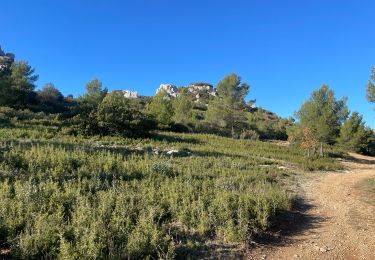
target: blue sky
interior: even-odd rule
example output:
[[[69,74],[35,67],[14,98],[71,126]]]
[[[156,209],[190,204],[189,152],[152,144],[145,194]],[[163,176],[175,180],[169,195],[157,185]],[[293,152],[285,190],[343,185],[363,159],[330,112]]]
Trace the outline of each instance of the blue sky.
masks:
[[[29,61],[39,75],[38,88],[51,81],[65,94],[83,94],[85,83],[96,76],[110,89],[133,89],[144,95],[153,95],[160,82],[183,85],[196,81],[205,81],[215,84],[228,73],[235,72],[252,86],[248,99],[257,99],[257,105],[275,112],[284,117],[292,116],[313,90],[326,83],[335,91],[337,97],[348,96],[348,104],[351,111],[357,110],[363,115],[368,125],[375,128],[375,113],[372,105],[365,100],[365,90],[371,66],[375,65],[375,1],[330,1],[312,0],[278,1],[267,0],[251,1],[157,0],[107,1],[55,0],[35,1],[2,0],[0,4],[1,13],[0,44],[5,51],[16,53],[16,59]]]

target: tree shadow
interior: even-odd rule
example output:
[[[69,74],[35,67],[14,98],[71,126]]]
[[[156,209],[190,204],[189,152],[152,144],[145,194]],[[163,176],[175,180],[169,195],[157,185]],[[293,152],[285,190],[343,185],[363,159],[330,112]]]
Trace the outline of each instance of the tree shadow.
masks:
[[[243,257],[244,251],[239,249],[237,244],[232,244],[211,240],[214,238],[213,234],[208,234],[207,236],[201,235],[191,230],[184,228],[177,223],[170,223],[168,233],[173,239],[176,243],[176,259],[242,259]]]
[[[311,204],[301,197],[294,198],[292,210],[284,212],[278,215],[274,220],[269,232],[261,233],[258,235],[253,237],[253,244],[267,247],[280,246],[286,246],[298,242],[296,236],[308,233],[313,235],[314,229],[318,227],[327,220],[326,218],[312,215],[309,211],[315,207]]]
[[[350,155],[346,155],[342,158],[345,160],[351,162],[360,164],[375,165],[375,157],[374,160],[370,160],[357,158]]]

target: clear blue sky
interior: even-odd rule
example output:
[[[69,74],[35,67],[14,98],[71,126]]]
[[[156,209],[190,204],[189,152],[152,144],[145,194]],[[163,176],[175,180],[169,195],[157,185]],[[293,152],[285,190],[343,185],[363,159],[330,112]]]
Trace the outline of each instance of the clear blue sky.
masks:
[[[39,75],[38,88],[51,81],[65,94],[83,94],[85,82],[96,76],[110,89],[135,89],[143,95],[153,95],[160,82],[183,85],[196,81],[205,81],[215,84],[228,73],[235,72],[251,85],[249,99],[257,98],[257,105],[273,111],[284,117],[291,116],[310,95],[313,90],[326,83],[335,91],[337,97],[349,96],[348,104],[351,111],[356,110],[363,114],[367,124],[375,128],[375,112],[365,98],[365,90],[371,66],[375,65],[375,1],[315,0],[276,1],[268,0],[249,1],[159,0],[103,1],[57,0],[34,1],[2,0],[0,4],[0,43],[5,51],[16,53],[16,58],[29,61]]]

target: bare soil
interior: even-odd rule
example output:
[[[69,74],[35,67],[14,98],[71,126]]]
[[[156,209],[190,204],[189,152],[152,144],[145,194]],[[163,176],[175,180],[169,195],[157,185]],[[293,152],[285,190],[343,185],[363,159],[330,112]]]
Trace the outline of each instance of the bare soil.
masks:
[[[367,179],[375,177],[375,158],[355,154],[351,154],[341,162],[346,166],[347,170],[339,172],[310,173],[310,177],[301,182],[303,194],[297,202],[297,209],[281,221],[281,238],[268,240],[248,253],[246,259],[375,259],[375,207],[373,194],[360,189],[360,183]]]

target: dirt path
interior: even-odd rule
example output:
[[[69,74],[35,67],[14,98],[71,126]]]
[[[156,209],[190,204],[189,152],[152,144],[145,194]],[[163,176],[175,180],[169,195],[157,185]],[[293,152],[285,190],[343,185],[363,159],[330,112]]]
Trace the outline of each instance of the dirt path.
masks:
[[[302,188],[305,192],[301,205],[299,217],[291,222],[290,232],[285,235],[282,242],[267,245],[257,249],[249,255],[248,259],[375,259],[375,205],[368,203],[370,196],[356,187],[362,181],[371,177],[375,177],[375,158],[351,154],[351,159],[342,161],[349,170],[341,173],[334,172],[320,173],[315,177],[304,183]]]

